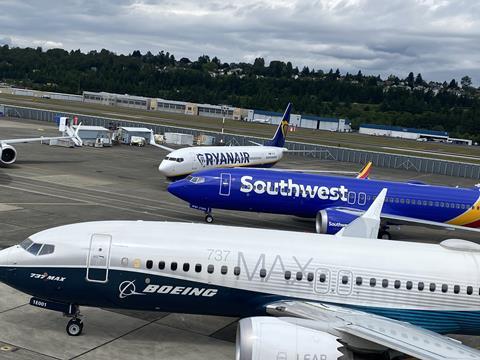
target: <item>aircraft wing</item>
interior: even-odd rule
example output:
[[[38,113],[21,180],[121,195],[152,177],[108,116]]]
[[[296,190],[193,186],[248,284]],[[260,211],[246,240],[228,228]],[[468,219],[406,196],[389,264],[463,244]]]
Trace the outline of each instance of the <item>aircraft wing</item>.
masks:
[[[289,172],[315,173],[328,174],[339,174],[352,175],[356,175],[356,178],[361,179],[367,179],[371,171],[372,167],[372,162],[368,162],[359,172],[352,171],[332,170],[324,170],[302,169],[289,169],[274,167],[276,168],[254,168],[257,170],[282,171]],[[244,169],[249,167],[241,167]]]
[[[395,320],[346,307],[303,301],[281,301],[267,305],[267,313],[276,316],[287,316],[311,320],[311,328],[318,328],[319,324],[329,327],[325,331],[339,335],[345,334],[383,346],[423,360],[430,360],[449,359],[453,360],[470,359],[480,359],[480,351],[464,345],[460,342],[408,323]],[[303,325],[308,327],[310,322],[306,321]]]
[[[421,225],[427,227],[439,229],[444,228],[442,229],[449,230],[459,230],[473,232],[480,232],[480,228],[473,228],[464,226],[456,225],[445,223],[432,221],[413,218],[404,216],[389,214],[382,214],[381,217],[385,220],[392,225]]]
[[[54,140],[67,139],[71,139],[71,137],[69,136],[63,136],[59,137],[49,137],[29,138],[25,138],[0,140],[0,143],[7,144],[12,144],[27,143],[34,142],[47,141]]]

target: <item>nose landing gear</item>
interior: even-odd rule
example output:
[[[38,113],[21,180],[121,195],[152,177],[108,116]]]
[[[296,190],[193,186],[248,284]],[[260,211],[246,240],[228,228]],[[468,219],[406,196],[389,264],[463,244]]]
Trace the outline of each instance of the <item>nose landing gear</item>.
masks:
[[[67,324],[66,329],[67,334],[70,336],[77,336],[81,335],[84,326],[82,321],[80,318],[81,316],[80,311],[78,306],[75,306],[73,314],[74,315],[64,314],[66,316],[70,316],[72,317]]]
[[[212,215],[210,214],[212,213],[206,213],[205,218],[205,222],[208,223],[213,223],[214,219]]]
[[[76,318],[72,318],[68,323],[66,329],[68,335],[73,336],[78,336],[82,333],[83,329],[83,323],[80,319]]]

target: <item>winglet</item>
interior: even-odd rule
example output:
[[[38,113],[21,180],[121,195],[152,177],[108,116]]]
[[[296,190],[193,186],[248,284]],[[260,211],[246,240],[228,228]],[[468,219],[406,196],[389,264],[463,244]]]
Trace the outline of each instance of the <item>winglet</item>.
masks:
[[[356,177],[358,179],[367,179],[371,171],[373,163],[370,161],[361,169]]]
[[[381,220],[381,213],[388,189],[384,187],[379,194],[365,213],[340,230],[335,236],[340,237],[359,237],[377,239]]]
[[[288,104],[281,121],[273,138],[266,143],[267,146],[283,147],[285,144],[285,139],[287,134],[289,122],[290,120],[290,114],[292,106],[292,105],[293,104],[289,103]]]

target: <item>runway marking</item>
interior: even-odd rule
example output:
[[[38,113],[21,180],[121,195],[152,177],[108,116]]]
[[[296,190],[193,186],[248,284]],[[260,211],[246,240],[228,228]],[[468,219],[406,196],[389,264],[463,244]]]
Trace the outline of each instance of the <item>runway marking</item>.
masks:
[[[133,203],[134,205],[156,211],[168,211],[184,215],[186,211],[191,211],[185,203],[184,208],[185,210],[177,210],[183,205],[176,204],[171,202],[158,200],[117,192],[113,192],[105,190],[93,189],[87,189],[72,185],[68,185],[62,184],[61,186],[74,188],[83,191],[81,192],[74,192],[74,194],[99,199],[103,199],[105,198],[97,195],[83,193],[86,191],[104,193],[109,195],[125,197],[143,201],[147,201],[159,204],[175,207],[177,209],[166,207],[147,205],[143,203]],[[261,226],[258,222],[254,221],[248,216],[249,212],[245,212],[245,215],[241,215],[234,211],[230,211],[219,209],[220,213],[242,220],[243,222],[248,221],[252,226],[257,227]],[[68,192],[72,190],[59,189],[58,187],[52,188],[45,185],[35,184],[32,186],[35,186],[57,191]],[[264,223],[273,225],[275,227],[283,225],[276,220],[265,219],[261,219]],[[42,180],[37,178],[35,179],[19,175],[12,175],[12,177],[16,177],[34,182],[42,182]],[[287,228],[299,229],[305,232],[305,227],[294,224],[289,224]],[[116,201],[122,203],[132,204],[132,201],[111,198],[112,201]],[[239,226],[234,220],[222,219],[228,224]],[[185,221],[189,221],[182,218],[171,217],[169,218]],[[51,182],[45,181],[48,185]],[[31,184],[25,183],[26,186]],[[193,214],[196,211],[192,211]]]
[[[4,185],[0,185],[0,187],[8,188],[16,190],[28,192],[37,194],[45,196],[48,196],[72,200],[104,207],[111,208],[118,210],[127,211],[129,212],[145,214],[155,216],[157,217],[170,219],[183,222],[189,222],[183,219],[165,215],[158,214],[146,211],[141,211],[133,209],[127,207],[115,206],[107,203],[103,203],[91,202],[80,199],[54,194],[49,193],[45,192],[32,190],[27,188],[22,188],[11,186]],[[111,199],[115,201],[117,200]]]

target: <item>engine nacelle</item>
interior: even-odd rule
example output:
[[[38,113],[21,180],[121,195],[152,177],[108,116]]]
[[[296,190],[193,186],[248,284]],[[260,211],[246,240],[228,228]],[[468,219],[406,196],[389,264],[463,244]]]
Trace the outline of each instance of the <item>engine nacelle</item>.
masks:
[[[328,234],[335,234],[343,228],[349,224],[359,216],[357,215],[351,214],[336,210],[325,209],[319,211],[316,216],[315,224],[317,233]]]
[[[10,145],[6,144],[2,144],[0,148],[1,152],[0,157],[0,162],[3,164],[8,165],[13,163],[16,161],[17,155],[15,148]]]
[[[302,326],[296,322],[300,319],[290,318],[260,317],[253,317],[240,320],[237,330],[236,351],[235,360],[337,360],[341,358],[343,360],[348,360],[353,358],[351,352],[347,351],[339,341],[337,337],[326,332],[309,328]]]

